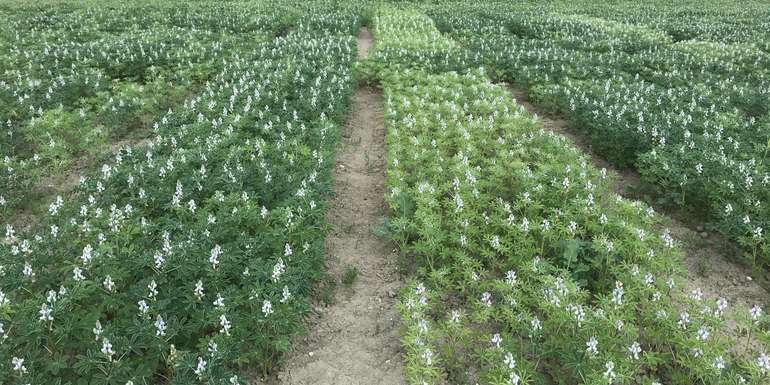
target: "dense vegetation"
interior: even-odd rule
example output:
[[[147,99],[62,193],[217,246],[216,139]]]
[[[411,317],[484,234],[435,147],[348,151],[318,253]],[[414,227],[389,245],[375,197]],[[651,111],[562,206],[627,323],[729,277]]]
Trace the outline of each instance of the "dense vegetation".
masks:
[[[743,246],[748,260],[757,267],[770,268],[770,243],[767,231],[770,227],[770,120],[768,98],[770,94],[770,55],[767,27],[768,7],[751,4],[738,6],[716,3],[706,7],[662,5],[598,7],[583,4],[545,7],[513,7],[501,4],[476,7],[436,7],[429,10],[438,27],[460,42],[471,52],[476,65],[487,67],[496,77],[526,89],[531,99],[540,105],[567,118],[573,127],[584,132],[600,155],[621,167],[635,167],[646,181],[656,188],[656,202],[686,207],[697,214],[705,226],[723,233]]]
[[[6,215],[25,199],[24,187],[35,175],[22,166],[29,165],[37,172],[52,173],[82,150],[100,151],[97,144],[107,143],[108,130],[137,129],[135,120],[149,119],[145,142],[102,153],[101,163],[64,197],[56,196],[28,232],[6,223],[1,256],[3,277],[0,283],[1,383],[93,383],[238,383],[238,367],[247,365],[266,370],[275,364],[307,312],[306,298],[323,267],[324,212],[333,153],[353,82],[354,38],[348,34],[358,29],[360,19],[355,13],[330,9],[308,9],[293,21],[302,27],[289,32],[277,9],[161,8],[56,11],[49,15],[19,12],[17,31],[4,84],[9,100],[19,96],[18,104],[5,103],[9,132],[5,139],[7,191]],[[179,93],[180,100],[169,98],[168,92]]]
[[[269,2],[95,4],[52,3],[46,8],[14,2],[0,4],[0,94],[0,226],[0,384],[243,384],[278,367],[310,310],[309,300],[324,269],[325,216],[338,137],[353,89],[359,83],[380,88],[385,96],[388,233],[398,247],[409,281],[399,297],[406,376],[410,384],[767,384],[770,380],[770,323],[760,304],[746,309],[686,287],[681,248],[650,204],[683,207],[739,245],[755,268],[770,270],[770,104],[770,7],[755,3],[709,2],[594,5],[582,2],[373,2],[361,5],[286,0]],[[655,191],[647,204],[616,195],[613,176],[518,105],[502,81],[523,90],[533,103],[565,118],[587,138],[600,155],[620,167],[634,167]],[[367,59],[357,62],[354,36],[364,23],[373,30],[376,43]]]
[[[578,127],[605,131],[591,135],[592,143],[623,159],[637,159],[622,151],[621,142],[634,144],[636,125],[627,124],[616,116],[638,116],[638,108],[653,127],[690,120],[681,111],[692,104],[676,104],[693,90],[664,91],[658,104],[635,97],[627,85],[620,84],[617,98],[629,106],[621,114],[608,102],[613,85],[602,77],[642,82],[637,75],[622,77],[607,67],[625,50],[642,51],[668,39],[663,32],[570,15],[543,15],[541,10],[508,10],[503,4],[472,7],[427,7],[437,24],[414,10],[380,9],[373,19],[378,43],[373,57],[386,98],[389,202],[394,214],[390,232],[415,270],[416,281],[405,290],[401,304],[408,379],[413,383],[465,383],[716,384],[740,383],[763,384],[769,380],[766,325],[760,307],[734,310],[724,298],[705,298],[699,290],[683,291],[679,247],[652,208],[642,203],[625,200],[614,193],[606,171],[594,168],[587,157],[561,137],[542,129],[501,86],[493,85],[490,78],[502,78],[527,87],[538,102],[559,101],[554,90],[575,86],[562,113],[586,111],[569,117]],[[578,105],[579,95],[594,91],[601,100],[570,109],[569,102]],[[564,52],[566,47],[586,47],[599,53]],[[562,61],[551,65],[550,47]],[[443,52],[450,49],[458,54],[450,61]],[[761,139],[754,138],[746,143],[762,146]],[[667,147],[655,145],[658,156]],[[657,60],[648,52],[643,56],[650,61]],[[485,70],[473,70],[470,65],[484,66]],[[452,33],[438,34],[439,27]],[[670,170],[660,163],[656,169]]]

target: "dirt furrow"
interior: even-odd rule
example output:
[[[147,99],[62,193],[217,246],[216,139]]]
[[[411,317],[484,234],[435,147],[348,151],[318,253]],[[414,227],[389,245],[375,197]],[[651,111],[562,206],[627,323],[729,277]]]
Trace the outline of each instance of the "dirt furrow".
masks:
[[[384,144],[385,133],[382,95],[379,91],[368,88],[359,88],[353,97],[347,124],[343,129],[341,147],[338,153],[334,176],[334,195],[327,218],[333,229],[327,237],[328,271],[340,283],[346,271],[356,268],[358,274],[351,287],[339,284],[333,304],[321,310],[321,315],[313,321],[305,341],[298,341],[287,363],[278,377],[281,384],[378,384],[387,385],[404,383],[398,331],[398,318],[394,307],[400,283],[395,264],[394,246],[387,240],[376,236],[372,230],[384,223],[388,208],[385,203]],[[359,59],[366,57],[372,44],[371,33],[364,27],[358,38]]]

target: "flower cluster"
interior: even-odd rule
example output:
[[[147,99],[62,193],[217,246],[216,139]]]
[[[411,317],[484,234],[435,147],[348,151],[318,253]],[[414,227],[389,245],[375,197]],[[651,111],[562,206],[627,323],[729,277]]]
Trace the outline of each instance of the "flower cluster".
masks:
[[[592,146],[600,155],[621,167],[636,167],[645,181],[652,185],[659,201],[685,206],[707,221],[706,226],[719,231],[743,246],[750,263],[770,269],[770,158],[766,157],[770,149],[770,110],[765,102],[770,94],[770,82],[766,74],[770,61],[763,26],[754,15],[767,15],[767,9],[758,7],[732,7],[712,4],[696,17],[691,6],[683,5],[675,11],[663,8],[645,9],[624,5],[586,11],[586,4],[577,1],[574,5],[553,8],[546,12],[534,12],[530,9],[505,9],[495,6],[469,6],[458,15],[458,9],[435,7],[430,12],[437,24],[475,53],[476,64],[487,66],[496,77],[527,89],[529,98],[546,108],[564,115],[573,126],[584,131]],[[738,23],[722,23],[717,20],[726,12],[743,20]]]
[[[758,314],[759,325],[749,322],[747,309],[732,308],[724,300],[706,299],[700,291],[684,292],[678,285],[683,280],[677,243],[648,206],[621,198],[613,192],[606,172],[593,167],[588,158],[562,137],[545,130],[517,104],[502,87],[492,85],[483,71],[460,74],[397,70],[382,76],[386,100],[388,187],[387,200],[395,216],[389,228],[392,237],[416,266],[418,282],[404,290],[400,309],[405,326],[406,368],[410,383],[464,383],[517,384],[546,382],[555,373],[567,383],[625,384],[655,382],[674,376],[702,383],[742,382],[759,384],[767,379],[762,359],[767,347],[754,339],[749,343],[726,332],[731,321],[755,332],[767,326],[767,320]],[[738,354],[735,348],[749,346]]]
[[[148,383],[162,378],[169,383],[238,383],[237,370],[245,364],[264,371],[273,367],[308,313],[307,296],[323,268],[324,213],[339,126],[346,111],[353,82],[354,38],[346,34],[361,23],[355,12],[319,7],[296,10],[312,28],[286,32],[278,5],[220,13],[221,7],[110,8],[61,14],[62,30],[83,32],[39,49],[63,61],[62,68],[78,68],[78,58],[99,58],[109,92],[153,92],[151,88],[111,82],[110,76],[129,77],[137,81],[165,69],[194,84],[155,115],[140,113],[152,131],[147,142],[124,146],[97,159],[102,163],[83,176],[71,193],[49,199],[35,225],[26,230],[9,224],[0,247],[0,358],[0,383],[72,383],[87,379],[91,383]],[[83,102],[73,98],[51,115],[51,122],[67,123],[69,118],[90,129],[100,125],[86,116],[69,116],[69,107]],[[143,106],[110,94],[106,110]],[[58,20],[37,20],[24,42]],[[144,21],[158,31],[144,33]],[[52,28],[44,36],[63,37]],[[84,28],[67,27],[73,22],[84,22]],[[38,55],[38,48],[29,47],[30,55]]]

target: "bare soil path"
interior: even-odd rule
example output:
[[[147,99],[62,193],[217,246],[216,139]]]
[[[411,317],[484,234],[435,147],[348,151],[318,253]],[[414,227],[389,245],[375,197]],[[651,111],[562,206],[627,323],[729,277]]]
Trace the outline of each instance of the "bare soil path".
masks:
[[[721,297],[727,299],[730,306],[739,305],[750,307],[756,304],[767,305],[770,298],[768,291],[750,278],[751,270],[737,262],[741,251],[728,240],[718,234],[706,234],[702,230],[690,228],[658,207],[652,207],[665,216],[664,225],[670,230],[673,237],[678,240],[683,251],[683,264],[689,274],[685,283],[687,291],[701,290],[704,295],[713,299]],[[565,137],[589,156],[597,168],[605,168],[616,175],[616,180],[612,189],[619,195],[634,199],[630,191],[634,190],[642,183],[639,174],[634,170],[619,170],[594,152],[587,138],[569,127],[566,121],[550,115],[525,100],[525,96],[522,91],[506,85],[517,103],[523,106],[529,113],[537,116],[544,128]]]
[[[398,317],[394,307],[400,285],[393,245],[387,240],[375,235],[372,230],[383,224],[387,211],[385,202],[384,145],[384,101],[379,91],[367,88],[359,88],[353,97],[347,124],[343,127],[342,140],[334,172],[335,192],[327,218],[333,228],[326,241],[329,273],[340,282],[346,269],[356,267],[359,275],[350,288],[339,284],[334,304],[321,311],[321,315],[308,327],[310,331],[304,342],[299,340],[277,380],[282,384],[302,385],[306,384],[393,385],[405,383],[400,352],[401,347],[398,332]],[[365,58],[372,43],[372,37],[368,29],[363,28],[358,39],[359,58]]]

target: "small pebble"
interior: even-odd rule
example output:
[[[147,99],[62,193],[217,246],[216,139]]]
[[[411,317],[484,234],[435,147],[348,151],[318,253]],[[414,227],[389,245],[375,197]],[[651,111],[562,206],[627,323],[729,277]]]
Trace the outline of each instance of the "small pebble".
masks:
[[[307,354],[311,357],[314,355],[314,351],[313,353],[312,351]]]

